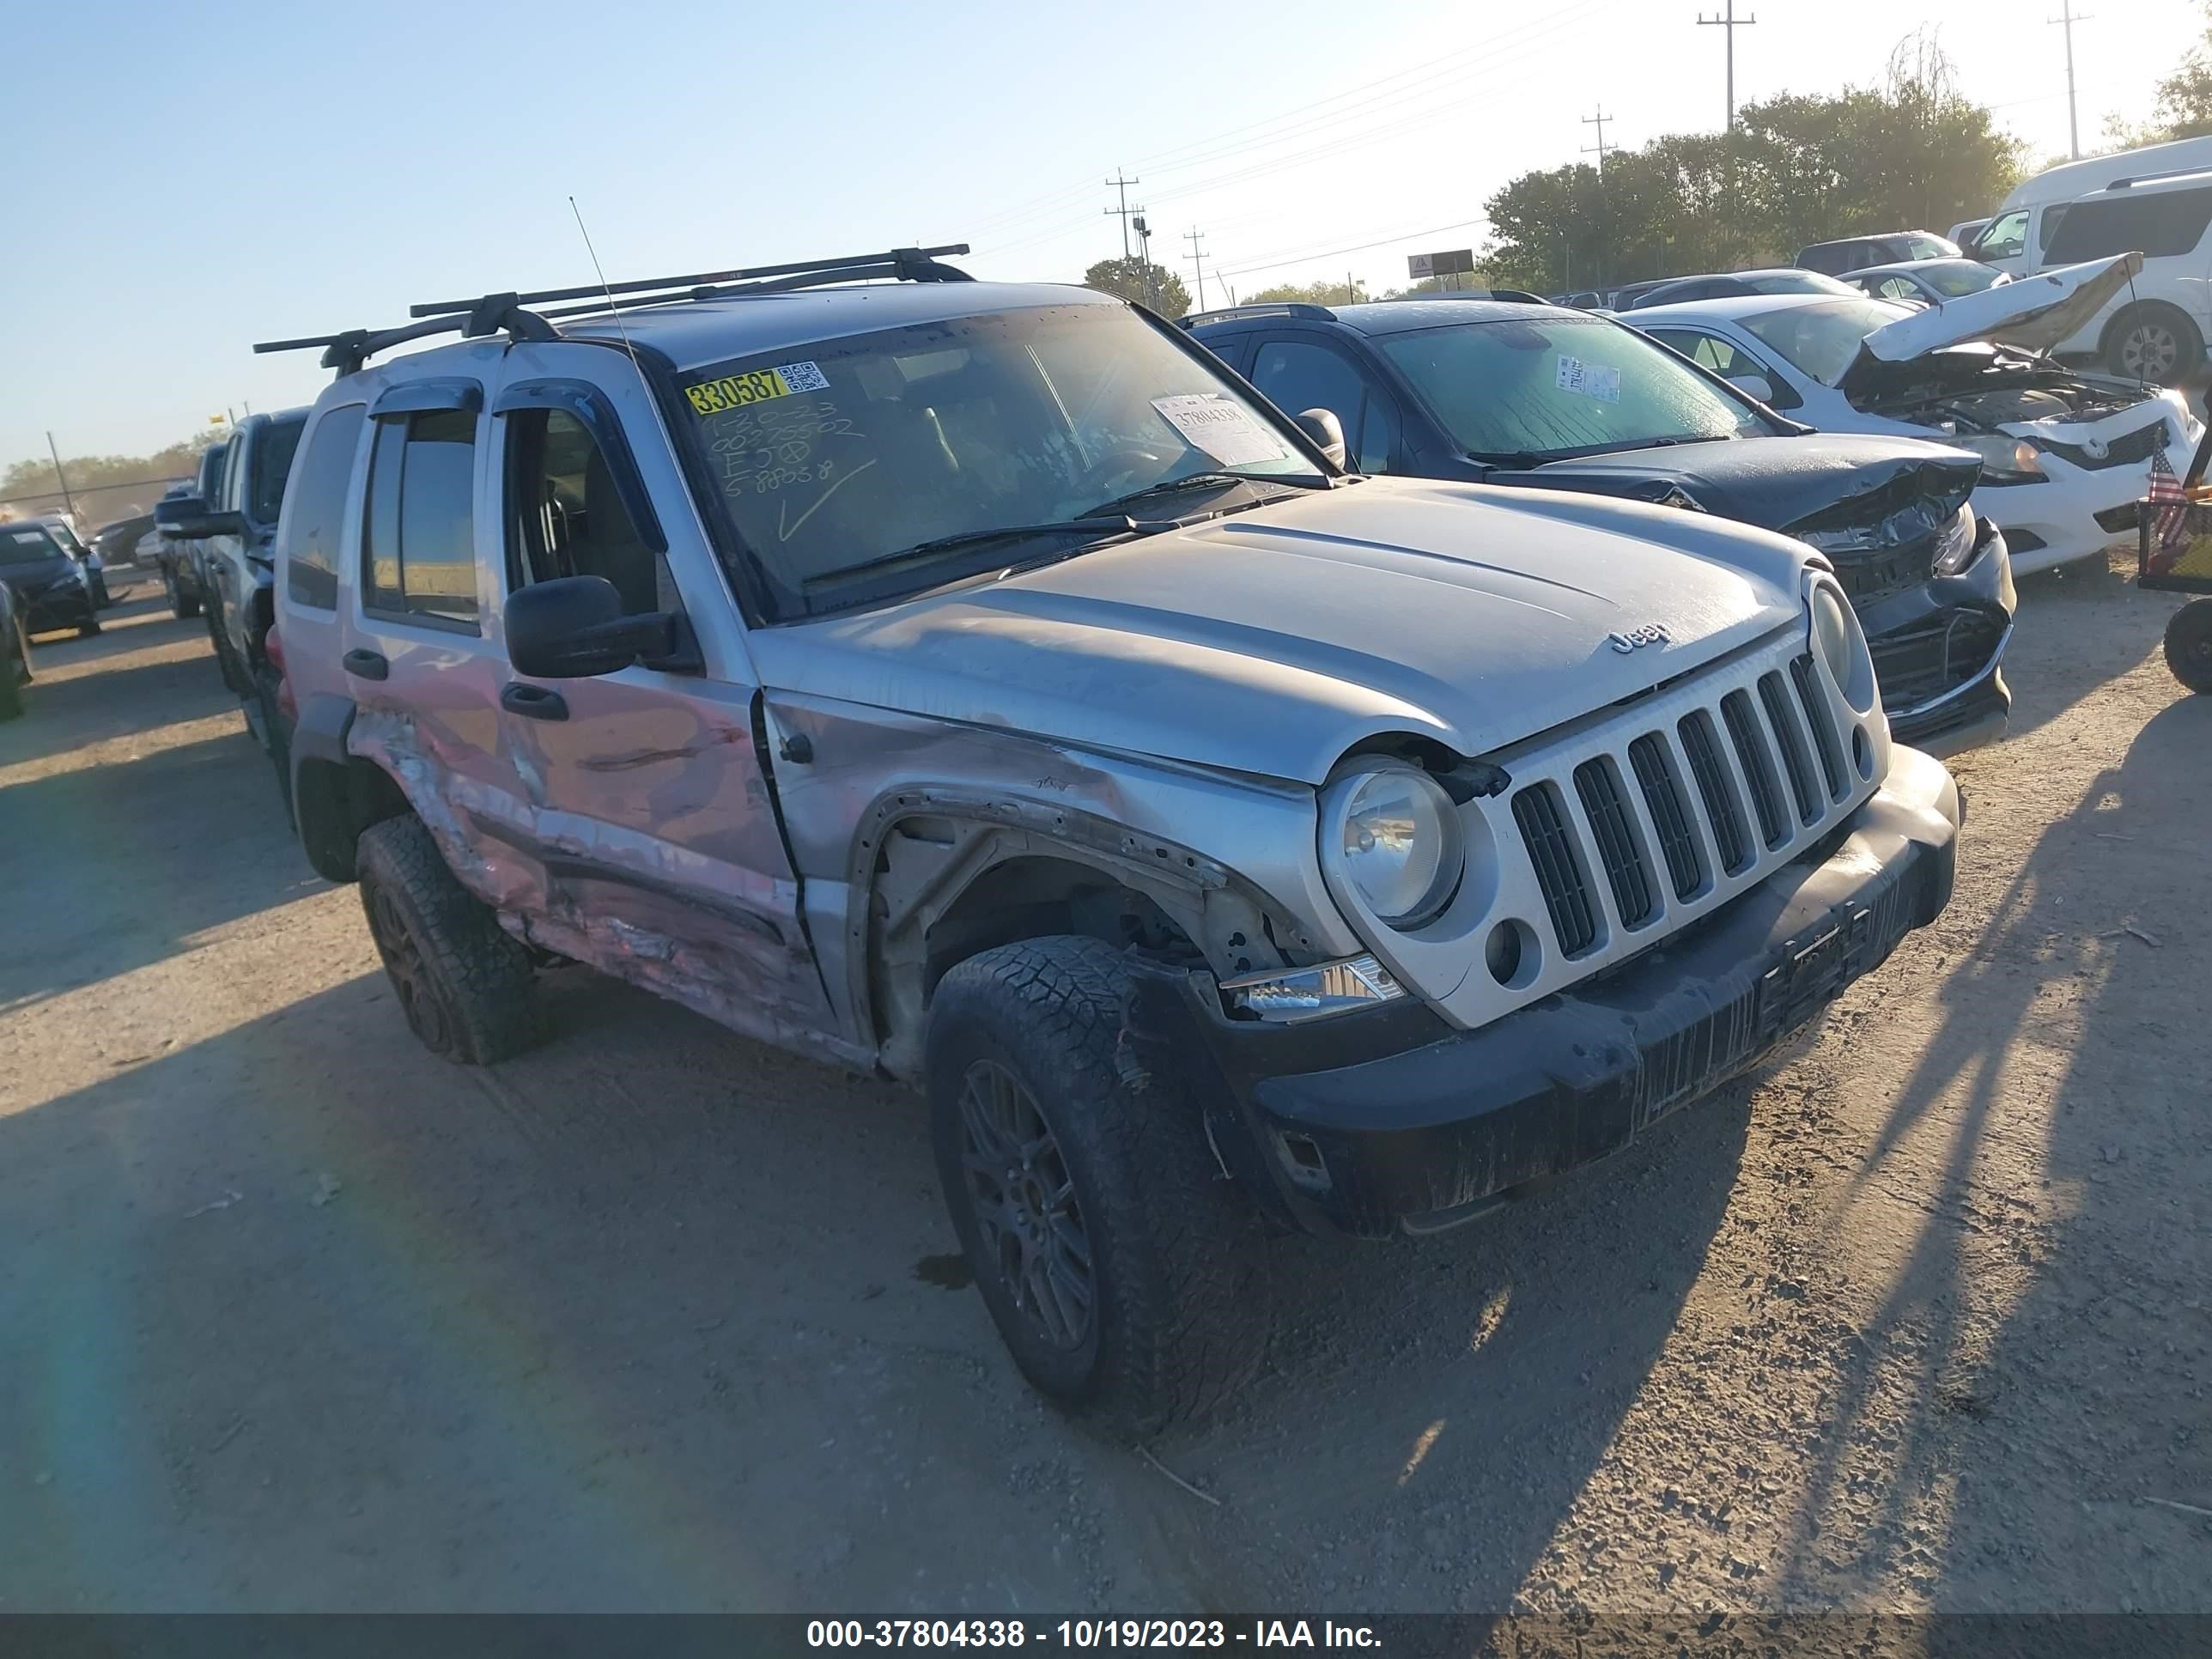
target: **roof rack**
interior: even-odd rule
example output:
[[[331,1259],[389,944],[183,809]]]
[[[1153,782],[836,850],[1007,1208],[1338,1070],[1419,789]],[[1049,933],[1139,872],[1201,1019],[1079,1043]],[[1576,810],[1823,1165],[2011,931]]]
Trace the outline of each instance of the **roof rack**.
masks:
[[[1334,320],[1334,312],[1331,307],[1309,302],[1292,301],[1241,305],[1190,313],[1178,319],[1181,325],[1188,329],[1201,324],[1227,319],[1257,317],[1288,317],[1322,320]]]
[[[256,343],[251,349],[258,354],[324,347],[321,366],[333,369],[340,378],[360,371],[369,355],[414,340],[456,331],[470,339],[504,331],[514,340],[549,340],[559,337],[546,319],[521,307],[512,294],[483,296],[464,313],[438,317],[381,330],[354,329],[331,335]]]
[[[596,297],[600,303],[564,315],[607,310],[611,296],[660,294],[668,301],[722,296],[732,292],[770,292],[844,282],[885,277],[919,282],[973,280],[963,271],[937,263],[939,256],[968,254],[969,244],[895,250],[884,252],[611,283],[599,283],[498,296],[524,306]],[[419,303],[410,307],[410,317],[423,318],[469,311],[483,302],[477,299]]]

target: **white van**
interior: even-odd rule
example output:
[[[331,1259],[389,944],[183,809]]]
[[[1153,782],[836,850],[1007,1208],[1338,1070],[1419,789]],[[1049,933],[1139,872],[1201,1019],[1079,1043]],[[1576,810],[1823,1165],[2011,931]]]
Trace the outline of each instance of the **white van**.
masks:
[[[2047,258],[2048,238],[2056,223],[2042,211],[2054,204],[2067,204],[2128,181],[2138,182],[2212,169],[2212,137],[2204,137],[2097,156],[2051,167],[2017,185],[1971,243],[1954,232],[1967,255],[2007,270],[2017,278],[2062,262]]]
[[[1979,257],[2019,276],[2137,251],[2145,256],[2141,275],[2079,331],[2057,344],[2057,356],[2094,356],[2112,374],[2169,385],[2185,381],[2203,361],[2207,338],[2212,338],[2212,155],[2197,172],[2127,176],[2069,198],[2013,208],[1997,216],[1978,246]],[[2140,158],[2212,144],[2209,138],[2136,153]]]

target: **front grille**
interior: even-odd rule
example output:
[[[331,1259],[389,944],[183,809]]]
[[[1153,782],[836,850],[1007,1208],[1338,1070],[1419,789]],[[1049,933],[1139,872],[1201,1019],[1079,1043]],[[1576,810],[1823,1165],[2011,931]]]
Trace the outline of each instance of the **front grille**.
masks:
[[[1869,641],[1884,708],[1893,719],[1972,680],[1987,670],[2002,640],[2005,626],[1996,617],[1981,610],[1960,609],[1942,613],[1881,635]]]
[[[1597,939],[1595,913],[1580,857],[1569,830],[1561,797],[1555,785],[1547,782],[1521,791],[1513,800],[1513,813],[1526,844],[1561,952],[1571,958],[1588,950]]]
[[[1769,672],[1759,678],[1759,690],[1772,733],[1778,740],[1792,793],[1803,823],[1810,824],[1817,821],[1822,803],[1814,785],[1811,760],[1805,737],[1792,710],[1788,692],[1779,672]]]
[[[1772,759],[1759,728],[1759,720],[1747,692],[1740,690],[1729,693],[1722,702],[1723,715],[1753,800],[1765,845],[1770,848],[1778,847],[1784,838],[1787,826]]]
[[[1735,874],[1753,861],[1736,793],[1721,755],[1719,739],[1710,714],[1700,708],[1681,720],[1678,728],[1703,799],[1724,873]]]
[[[2041,447],[2085,470],[2100,471],[2120,465],[2145,463],[2169,441],[2166,422],[2162,418],[2112,441],[2102,456],[2094,455],[2084,447],[2044,440]]]
[[[1610,757],[1600,757],[1575,769],[1575,784],[1596,842],[1600,861],[1613,894],[1617,909],[1624,927],[1634,928],[1650,919],[1656,903],[1618,775]]]
[[[1858,781],[1850,764],[1851,724],[1832,701],[1832,690],[1802,647],[1770,650],[1752,661],[1712,669],[1705,695],[1671,693],[1666,721],[1627,703],[1577,750],[1553,760],[1506,760],[1522,780],[1510,805],[1536,892],[1547,915],[1558,955],[1571,960],[1622,945],[1622,935],[1662,926],[1671,906],[1704,901],[1723,883],[1752,875],[1768,852],[1790,858],[1825,831]]]
[[[1845,791],[1845,780],[1841,738],[1835,727],[1831,709],[1818,690],[1812,658],[1807,654],[1792,660],[1791,672],[1801,708],[1813,733],[1831,797],[1840,798]]]
[[[1685,799],[1662,741],[1656,733],[1647,733],[1636,738],[1629,746],[1630,757],[1657,835],[1676,898],[1686,899],[1702,884],[1703,867],[1697,839],[1691,827]]]

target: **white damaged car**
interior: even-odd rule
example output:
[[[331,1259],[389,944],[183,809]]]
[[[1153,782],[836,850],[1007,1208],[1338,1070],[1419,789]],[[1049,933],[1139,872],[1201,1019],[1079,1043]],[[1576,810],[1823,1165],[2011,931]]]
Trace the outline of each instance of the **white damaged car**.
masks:
[[[1890,301],[1807,295],[1759,296],[1652,308],[1634,313],[1636,327],[1751,389],[1793,418],[1823,430],[1934,437],[1979,453],[1984,466],[1974,507],[2002,531],[2018,574],[2068,563],[2131,539],[2152,458],[2164,448],[2178,473],[2203,431],[2181,392],[2060,365],[2045,355],[2128,283],[2141,258],[2133,254],[2050,271],[1918,310]]]

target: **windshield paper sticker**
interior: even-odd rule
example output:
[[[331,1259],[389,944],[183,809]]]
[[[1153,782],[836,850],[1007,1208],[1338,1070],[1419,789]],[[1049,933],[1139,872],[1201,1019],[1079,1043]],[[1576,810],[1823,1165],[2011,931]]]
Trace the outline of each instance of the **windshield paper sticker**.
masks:
[[[1610,403],[1620,402],[1620,374],[1618,368],[1586,364],[1573,356],[1561,356],[1557,360],[1555,388]]]
[[[1216,392],[1171,396],[1152,400],[1153,408],[1190,444],[1224,467],[1287,459],[1291,453],[1283,442],[1239,404]]]
[[[698,416],[705,416],[795,393],[826,390],[828,380],[813,361],[806,361],[720,378],[686,388],[686,396]]]

